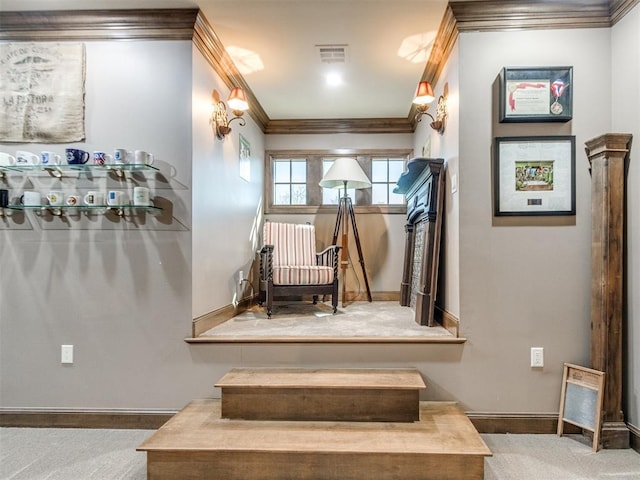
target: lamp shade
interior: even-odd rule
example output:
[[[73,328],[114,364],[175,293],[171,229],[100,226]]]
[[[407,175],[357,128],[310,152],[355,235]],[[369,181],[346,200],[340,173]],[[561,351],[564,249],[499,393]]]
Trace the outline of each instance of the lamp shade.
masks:
[[[231,91],[227,102],[230,108],[235,111],[245,111],[249,108],[247,100],[246,95],[243,89],[238,87],[234,87]]]
[[[420,105],[428,104],[432,102],[435,98],[434,92],[430,83],[425,81],[421,81],[418,85],[413,103]]]
[[[340,157],[335,160],[333,164],[318,185],[325,188],[344,188],[346,183],[346,188],[352,188],[359,189],[371,187],[370,181],[356,160],[357,159],[346,157]]]

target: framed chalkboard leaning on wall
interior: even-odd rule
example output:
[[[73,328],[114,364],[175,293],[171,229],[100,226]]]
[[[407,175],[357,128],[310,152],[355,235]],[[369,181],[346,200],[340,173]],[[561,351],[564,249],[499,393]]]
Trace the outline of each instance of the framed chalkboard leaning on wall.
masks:
[[[593,450],[597,452],[599,447],[599,440],[601,425],[601,415],[603,400],[605,373],[600,371],[567,363],[565,363],[563,378],[557,434],[561,436],[563,432],[564,421],[593,432]]]

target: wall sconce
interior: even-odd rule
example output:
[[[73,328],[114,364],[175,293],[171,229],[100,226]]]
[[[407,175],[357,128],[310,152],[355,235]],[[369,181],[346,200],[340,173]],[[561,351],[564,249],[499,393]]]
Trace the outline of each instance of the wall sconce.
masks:
[[[444,134],[447,114],[446,98],[441,95],[438,100],[436,110],[436,114],[435,119],[431,114],[427,112],[429,105],[435,98],[431,83],[422,80],[418,85],[413,103],[416,104],[417,112],[415,118],[416,122],[421,121],[422,116],[426,114],[432,119],[430,126],[440,134]]]
[[[246,122],[242,116],[249,107],[244,90],[238,87],[234,87],[231,91],[227,101],[228,105],[231,109],[234,117],[229,120],[227,112],[227,105],[220,99],[218,91],[214,89],[212,93],[213,105],[213,110],[210,121],[214,128],[217,138],[222,140],[231,132],[230,123],[235,120],[239,120],[239,126],[245,126]]]

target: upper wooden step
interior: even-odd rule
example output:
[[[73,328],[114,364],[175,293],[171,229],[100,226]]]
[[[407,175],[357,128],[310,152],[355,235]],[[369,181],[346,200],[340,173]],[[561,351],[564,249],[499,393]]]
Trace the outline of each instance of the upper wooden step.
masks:
[[[418,371],[414,369],[260,369],[232,369],[215,386],[222,389],[222,417],[232,419],[259,420],[284,420],[413,422],[419,420],[419,391],[426,387]]]

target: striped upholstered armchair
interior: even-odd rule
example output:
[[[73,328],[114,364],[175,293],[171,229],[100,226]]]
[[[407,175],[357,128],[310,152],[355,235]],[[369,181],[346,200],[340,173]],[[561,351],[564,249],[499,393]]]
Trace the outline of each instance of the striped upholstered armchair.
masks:
[[[317,303],[318,295],[332,295],[333,312],[337,312],[338,294],[338,254],[340,247],[334,245],[328,247],[322,252],[316,253],[315,226],[308,224],[297,224],[265,222],[263,232],[263,247],[260,252],[260,276],[259,299],[260,306],[266,302],[267,314],[271,318],[274,296],[286,296],[313,295],[313,304]]]

